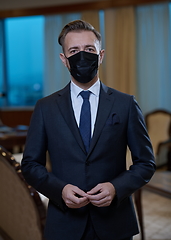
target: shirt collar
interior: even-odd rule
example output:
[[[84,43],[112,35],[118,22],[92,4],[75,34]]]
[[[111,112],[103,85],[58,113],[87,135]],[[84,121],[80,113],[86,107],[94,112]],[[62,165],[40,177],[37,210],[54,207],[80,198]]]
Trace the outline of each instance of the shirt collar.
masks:
[[[95,95],[97,97],[99,96],[100,88],[100,81],[99,79],[88,89],[87,90],[91,91],[91,93]],[[85,90],[79,87],[71,80],[71,91],[74,97],[78,97],[81,91]]]

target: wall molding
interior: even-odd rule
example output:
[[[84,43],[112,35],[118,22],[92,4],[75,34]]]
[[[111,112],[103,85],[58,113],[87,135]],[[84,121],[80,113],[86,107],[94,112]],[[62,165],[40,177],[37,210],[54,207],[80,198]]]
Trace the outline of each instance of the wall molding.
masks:
[[[170,1],[160,0],[104,0],[100,1],[97,1],[68,4],[51,6],[43,7],[26,8],[7,10],[0,10],[0,18],[17,17],[25,16],[42,15],[49,15],[66,13],[79,12],[87,10],[97,10],[110,8],[119,7],[130,6],[130,5],[134,6],[148,4],[161,3],[165,2],[169,2]]]

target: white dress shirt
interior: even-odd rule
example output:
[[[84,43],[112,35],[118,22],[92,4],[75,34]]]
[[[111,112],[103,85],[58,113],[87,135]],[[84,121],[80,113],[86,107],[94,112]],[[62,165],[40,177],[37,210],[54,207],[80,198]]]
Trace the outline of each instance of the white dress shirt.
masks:
[[[93,134],[95,121],[96,119],[98,104],[99,100],[100,86],[100,82],[98,78],[98,82],[97,80],[94,85],[91,86],[88,90],[91,92],[89,100],[90,101],[91,111],[91,137]],[[83,101],[83,99],[80,94],[80,92],[85,90],[79,87],[71,81],[71,99],[73,108],[76,121],[79,128],[80,117],[81,109]]]

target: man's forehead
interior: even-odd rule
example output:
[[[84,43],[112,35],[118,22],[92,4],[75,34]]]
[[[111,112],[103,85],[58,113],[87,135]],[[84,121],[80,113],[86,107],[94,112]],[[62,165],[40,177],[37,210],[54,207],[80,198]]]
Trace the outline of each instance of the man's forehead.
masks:
[[[68,35],[66,35],[64,43],[68,45],[68,44],[70,45],[74,43],[77,43],[78,45],[82,44],[87,45],[98,44],[99,42],[95,35],[92,31],[72,31],[68,33],[66,34]]]

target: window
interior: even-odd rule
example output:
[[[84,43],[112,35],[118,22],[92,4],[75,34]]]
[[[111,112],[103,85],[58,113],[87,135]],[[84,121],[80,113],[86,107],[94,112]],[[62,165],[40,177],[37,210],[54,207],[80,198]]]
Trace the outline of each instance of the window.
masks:
[[[44,16],[36,16],[32,17],[28,17],[8,18],[4,20],[4,28],[5,44],[4,48],[5,50],[7,75],[5,79],[2,72],[0,76],[1,79],[0,92],[4,92],[4,88],[5,82],[8,89],[7,102],[6,100],[8,106],[30,106],[34,105],[36,101],[42,97],[43,93],[43,70],[44,56],[43,52],[44,46]],[[2,66],[2,62],[3,54],[1,48],[0,50],[0,63]],[[1,100],[0,105],[4,104]],[[2,38],[0,41],[2,42]],[[1,29],[2,32],[2,26]]]

